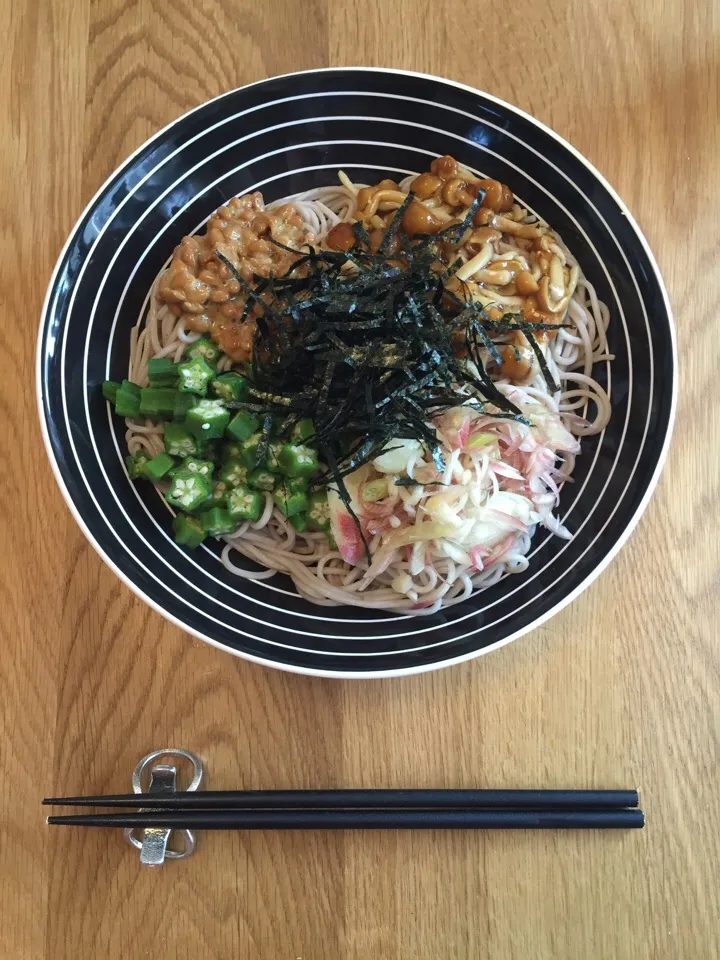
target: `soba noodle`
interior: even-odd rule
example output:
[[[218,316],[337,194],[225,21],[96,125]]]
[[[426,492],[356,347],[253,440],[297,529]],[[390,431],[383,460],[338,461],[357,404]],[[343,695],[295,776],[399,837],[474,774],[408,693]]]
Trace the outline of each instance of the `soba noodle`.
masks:
[[[516,531],[500,557],[478,570],[465,551],[440,542],[430,546],[422,543],[400,552],[368,582],[368,560],[349,565],[322,532],[297,532],[266,492],[264,512],[256,522],[244,522],[232,536],[226,536],[221,556],[226,569],[237,576],[259,581],[281,573],[290,575],[300,595],[320,605],[348,604],[407,613],[429,614],[467,598],[472,592],[490,587],[508,574],[523,572],[528,566],[527,557],[535,527]],[[546,345],[547,368],[562,389],[553,396],[540,372],[525,386],[497,380],[498,386],[522,407],[556,415],[569,433],[579,438],[601,432],[610,418],[610,399],[592,374],[596,364],[610,360],[606,335],[610,313],[589,281],[576,269],[576,284],[566,312],[565,324]],[[179,363],[186,347],[201,335],[190,330],[157,296],[159,276],[152,288],[147,314],[132,332],[129,379],[142,386],[148,384],[147,365],[151,357],[168,357]],[[341,173],[338,185],[319,188],[267,204],[267,211],[291,203],[320,245],[334,226],[353,217],[360,187]],[[573,472],[575,454],[565,451],[560,464],[550,464],[541,476],[544,493],[538,496],[545,526],[561,536],[570,536],[551,511],[557,504],[560,488]],[[162,423],[128,420],[126,438],[130,453],[145,449],[152,457],[163,450]],[[423,510],[423,487],[395,487],[396,501],[412,520]],[[523,258],[527,250],[523,244],[510,235],[485,260],[484,266],[509,257]],[[498,490],[495,467],[479,457],[474,462],[477,483]],[[577,266],[574,257],[553,234],[559,260],[569,269]],[[459,455],[450,454],[446,471],[448,478],[463,475]],[[222,355],[218,371],[231,369],[232,359]],[[251,569],[240,562],[241,556],[257,563],[262,569]],[[403,180],[399,188],[406,193],[415,175]],[[524,210],[522,224],[538,222]],[[381,544],[379,534],[370,545],[372,550]],[[504,420],[502,429],[513,431],[513,425]]]

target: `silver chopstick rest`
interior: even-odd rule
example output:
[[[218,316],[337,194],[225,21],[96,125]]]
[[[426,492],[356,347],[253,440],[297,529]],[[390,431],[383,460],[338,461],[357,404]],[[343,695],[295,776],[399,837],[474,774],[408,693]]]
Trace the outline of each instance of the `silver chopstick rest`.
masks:
[[[184,749],[166,748],[151,752],[141,759],[137,765],[132,777],[132,788],[135,793],[172,794],[177,793],[177,768],[171,764],[154,762],[161,759],[184,758],[192,764],[193,776],[185,792],[195,792],[203,781],[204,769],[203,761],[195,754]],[[160,866],[168,859],[178,860],[188,858],[195,850],[195,837],[191,830],[174,831],[184,835],[184,844],[179,850],[170,845],[172,830],[165,828],[147,828],[142,831],[142,840],[135,835],[138,831],[131,829],[124,829],[124,835],[129,843],[140,850],[140,864],[150,866]],[[143,776],[149,766],[149,785],[146,792],[143,786]]]

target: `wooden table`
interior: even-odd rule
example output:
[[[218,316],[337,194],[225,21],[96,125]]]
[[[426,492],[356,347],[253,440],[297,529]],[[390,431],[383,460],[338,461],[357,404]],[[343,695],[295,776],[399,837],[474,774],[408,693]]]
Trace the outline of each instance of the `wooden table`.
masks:
[[[114,0],[0,0],[4,38],[0,66],[0,261],[2,638],[0,712],[0,956],[4,958],[260,958],[266,960],[505,958],[544,960],[712,960],[720,954],[717,884],[719,821],[717,794],[720,400],[718,396],[719,93],[717,4],[610,1],[489,5],[482,13],[448,2],[343,3]],[[432,675],[382,682],[340,682],[282,674],[224,655],[181,633],[135,598],[100,561],[71,518],[55,486],[39,439],[33,387],[36,325],[47,280],[64,238],[85,203],[113,168],[150,134],[194,105],[235,85],[295,69],[354,64],[398,66],[446,75],[506,98],[549,124],[594,162],[626,199],[657,253],[677,313],[682,384],[674,443],[663,479],[638,530],[607,572],[575,604],[531,635],[487,657]],[[155,871],[139,868],[136,857],[114,833],[49,831],[38,802],[44,794],[124,791],[138,757],[166,743],[188,746],[208,759],[212,787],[503,785],[641,787],[649,822],[645,832],[620,834],[207,834],[193,859]]]

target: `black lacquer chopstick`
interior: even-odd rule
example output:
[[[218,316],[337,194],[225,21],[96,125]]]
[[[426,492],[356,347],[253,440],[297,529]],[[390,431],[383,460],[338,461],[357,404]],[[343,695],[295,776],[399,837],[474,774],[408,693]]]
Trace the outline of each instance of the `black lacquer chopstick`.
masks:
[[[347,809],[317,810],[252,810],[174,811],[147,813],[97,814],[49,817],[48,824],[97,827],[136,828],[156,827],[174,829],[247,830],[409,829],[623,829],[644,827],[644,813],[640,809],[606,810],[389,810]]]
[[[57,797],[44,799],[42,804],[51,805],[130,807],[149,809],[218,810],[268,810],[347,809],[362,808],[375,810],[388,809],[420,810],[431,809],[576,810],[614,810],[639,806],[638,790],[503,790],[443,789],[344,789],[337,790],[210,791],[177,793],[173,795],[135,794],[83,797]]]

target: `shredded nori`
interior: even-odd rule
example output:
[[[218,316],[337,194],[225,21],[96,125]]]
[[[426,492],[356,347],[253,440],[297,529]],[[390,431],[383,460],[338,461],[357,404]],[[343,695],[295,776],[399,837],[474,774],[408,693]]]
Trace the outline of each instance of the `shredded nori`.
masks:
[[[399,477],[395,479],[395,486],[407,487],[422,486],[420,487],[429,486],[445,486],[449,484],[436,480],[425,483],[419,481],[413,478],[407,477]]]
[[[410,239],[401,231],[402,216],[413,199],[411,194],[394,216],[376,253],[372,253],[370,238],[362,223],[353,225],[355,242],[349,251],[320,250],[308,245],[298,251],[272,239],[273,244],[297,257],[285,275],[255,279],[254,288],[243,279],[233,264],[218,250],[214,255],[230,270],[257,319],[247,399],[230,405],[259,413],[263,422],[261,446],[266,450],[273,423],[276,434],[287,436],[298,419],[309,417],[314,421],[319,451],[329,470],[313,482],[318,486],[333,483],[351,515],[350,498],[343,478],[378,455],[392,439],[416,439],[425,446],[439,471],[444,469],[443,451],[429,420],[434,413],[464,404],[497,417],[527,422],[518,408],[499,391],[486,368],[486,361],[502,362],[494,340],[513,331],[521,331],[534,352],[551,391],[557,389],[535,335],[555,325],[533,323],[514,313],[493,321],[481,305],[459,297],[446,287],[453,268],[442,265],[441,244],[459,242],[482,201],[481,194],[461,222],[434,236],[424,235]],[[388,254],[396,238],[400,244],[399,253]]]

